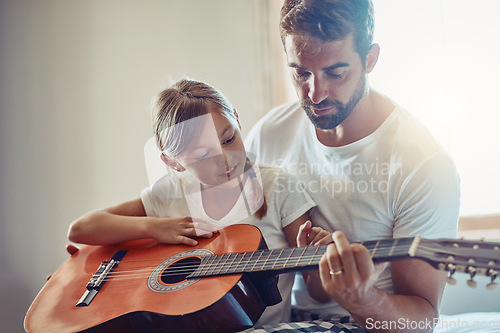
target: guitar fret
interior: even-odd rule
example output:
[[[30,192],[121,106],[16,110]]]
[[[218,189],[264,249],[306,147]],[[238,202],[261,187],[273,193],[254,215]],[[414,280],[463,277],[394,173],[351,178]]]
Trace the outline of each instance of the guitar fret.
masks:
[[[307,249],[307,247],[305,247],[302,250],[302,252],[299,256],[297,260],[296,267],[299,267],[300,266],[300,262],[304,257],[304,253],[306,253]]]
[[[243,253],[237,253],[236,255],[236,259],[239,255],[241,257],[240,259],[234,268],[233,273],[234,273],[238,272],[238,268],[244,258],[245,254]]]
[[[263,251],[259,251],[260,253],[259,257],[257,259],[254,263],[253,267],[252,267],[251,271],[255,271],[255,268],[257,264],[263,253]]]
[[[207,258],[205,263],[203,263],[199,266],[203,266],[203,267],[199,272],[197,275],[200,276],[208,275],[208,274],[210,267],[213,267],[213,263],[215,260],[216,259],[215,256],[207,256],[209,257],[204,257],[204,259]]]
[[[230,256],[230,254],[224,254],[221,259],[222,262],[222,260],[224,261],[221,266],[219,272],[220,273],[222,273],[223,269],[225,269],[225,272],[227,275],[229,267],[227,263]]]
[[[238,255],[237,253],[235,254],[230,254],[230,257],[232,257],[232,259],[231,263],[228,264],[227,273],[234,273],[234,263]],[[228,270],[232,269],[231,270],[231,271]]]
[[[395,239],[395,240],[392,246],[388,255],[391,256],[392,256],[397,244],[398,244],[399,239]]]
[[[261,270],[265,270],[265,267],[268,261],[270,256],[272,253],[272,251],[267,251],[270,252],[266,257],[262,264],[261,268],[259,269]],[[264,251],[261,253],[264,254]]]
[[[283,268],[286,268],[289,261],[291,257],[292,256],[295,249],[296,248],[292,248],[290,253],[287,257],[283,265]]]
[[[274,263],[273,264],[272,268],[275,269],[278,262],[278,260],[282,255],[282,254],[285,249],[281,249],[280,252],[277,257]]]
[[[210,267],[211,273],[211,275],[216,275],[215,272],[216,268],[217,269],[218,267],[220,272],[220,268],[219,266],[222,259],[224,257],[220,255],[216,255],[215,258],[214,262],[212,267]]]
[[[270,259],[271,261],[273,256],[274,250],[270,250],[268,251],[267,251],[264,262],[263,263],[261,269],[263,270],[267,270],[268,265],[270,264]]]
[[[370,257],[372,258],[374,257],[380,243],[380,239],[375,245],[373,251],[372,250],[371,255]]]
[[[247,272],[249,271],[248,268],[247,268],[252,259],[253,255],[254,257],[255,252],[251,253],[245,253],[243,257],[245,263],[242,269],[240,270],[243,272]]]
[[[312,256],[311,257],[310,262],[309,260],[309,265],[312,265],[313,261],[315,258],[319,249],[319,247],[317,247],[314,252]]]
[[[304,250],[302,250],[300,254],[295,255],[295,262],[292,267],[295,268],[295,267],[299,267],[299,264],[303,256]],[[295,252],[298,252],[299,250],[299,248],[297,248]]]

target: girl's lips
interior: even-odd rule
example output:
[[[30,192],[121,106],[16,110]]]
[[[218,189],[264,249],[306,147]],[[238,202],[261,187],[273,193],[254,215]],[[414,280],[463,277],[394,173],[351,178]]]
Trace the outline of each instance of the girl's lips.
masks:
[[[227,171],[223,172],[225,173],[220,176],[228,177],[232,176],[232,173],[236,170],[238,165],[236,165],[234,166]]]

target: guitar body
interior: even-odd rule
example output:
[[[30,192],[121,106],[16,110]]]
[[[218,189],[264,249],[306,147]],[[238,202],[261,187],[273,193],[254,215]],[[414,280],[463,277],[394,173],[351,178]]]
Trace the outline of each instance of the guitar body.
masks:
[[[138,240],[112,246],[85,246],[70,257],[52,276],[34,300],[25,317],[25,329],[29,332],[121,332],[233,332],[252,327],[261,316],[266,306],[277,304],[281,299],[277,286],[277,274],[304,269],[316,269],[323,255],[327,249],[327,245],[267,250],[258,228],[248,225],[233,225],[222,229],[211,239],[199,239],[198,246],[164,245],[152,240]],[[404,238],[367,241],[362,243],[371,253],[374,262],[410,259],[424,260],[436,268],[449,272],[448,282],[453,283],[453,275],[457,272],[469,274],[468,285],[475,286],[474,276],[481,275],[489,277],[488,290],[498,287],[496,280],[500,270],[500,243],[449,239],[426,240],[417,236]]]
[[[164,245],[152,240],[138,240],[111,246],[84,246],[67,260],[51,277],[36,297],[26,315],[24,328],[29,332],[194,332],[206,332],[237,331],[253,326],[267,306],[274,301],[266,300],[265,294],[276,294],[276,278],[273,274],[265,284],[261,278],[253,279],[251,274],[229,275],[188,280],[181,277],[176,280],[164,280],[161,273],[174,262],[185,260],[182,256],[186,251],[210,251],[216,254],[239,252],[250,252],[258,250],[263,242],[260,232],[256,227],[245,225],[234,225],[223,229],[211,239],[199,239],[198,246]],[[128,250],[124,258],[113,271],[113,276],[105,283],[88,306],[76,306],[86,289],[87,284],[102,262],[109,260],[117,250]],[[188,258],[195,258],[199,256],[198,252],[193,252]],[[274,290],[264,290],[270,284]],[[166,258],[171,258],[169,263],[165,264]]]

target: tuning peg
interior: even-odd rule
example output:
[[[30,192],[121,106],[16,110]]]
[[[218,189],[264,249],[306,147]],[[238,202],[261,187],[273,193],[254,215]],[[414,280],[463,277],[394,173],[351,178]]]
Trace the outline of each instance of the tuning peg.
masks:
[[[498,287],[498,283],[494,282],[490,282],[492,283],[488,283],[486,286],[487,289],[490,290],[494,290]]]
[[[497,288],[498,287],[498,283],[494,282],[497,276],[497,271],[491,268],[488,270],[486,275],[490,276],[491,280],[491,282],[485,286],[489,290],[493,290]]]
[[[454,264],[448,263],[450,264],[447,264],[445,269],[450,273],[446,279],[447,283],[451,285],[455,285],[457,281],[454,277],[453,279],[453,275],[455,272],[456,267]]]
[[[473,280],[472,276],[471,279],[467,280],[467,285],[472,288],[476,288],[477,286],[477,282]]]
[[[477,282],[473,280],[474,276],[476,275],[476,271],[477,271],[475,267],[471,266],[468,266],[465,272],[470,274],[470,278],[471,279],[467,280],[467,285],[472,288],[476,288],[477,286]]]
[[[447,283],[451,285],[455,285],[457,281],[456,279],[452,277],[452,274],[448,274],[450,275],[446,278]]]

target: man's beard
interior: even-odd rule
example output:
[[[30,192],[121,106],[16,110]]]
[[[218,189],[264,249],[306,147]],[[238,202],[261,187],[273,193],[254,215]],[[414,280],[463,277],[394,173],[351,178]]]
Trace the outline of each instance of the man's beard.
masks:
[[[344,104],[337,100],[330,100],[326,99],[318,104],[314,104],[309,98],[301,100],[301,107],[305,110],[306,114],[315,127],[320,130],[329,130],[335,128],[347,118],[363,96],[365,91],[365,87],[366,79],[364,74],[362,74],[358,82],[355,91],[348,102]],[[333,108],[337,110],[337,112],[330,114],[317,116],[312,110],[313,106],[318,109]]]

